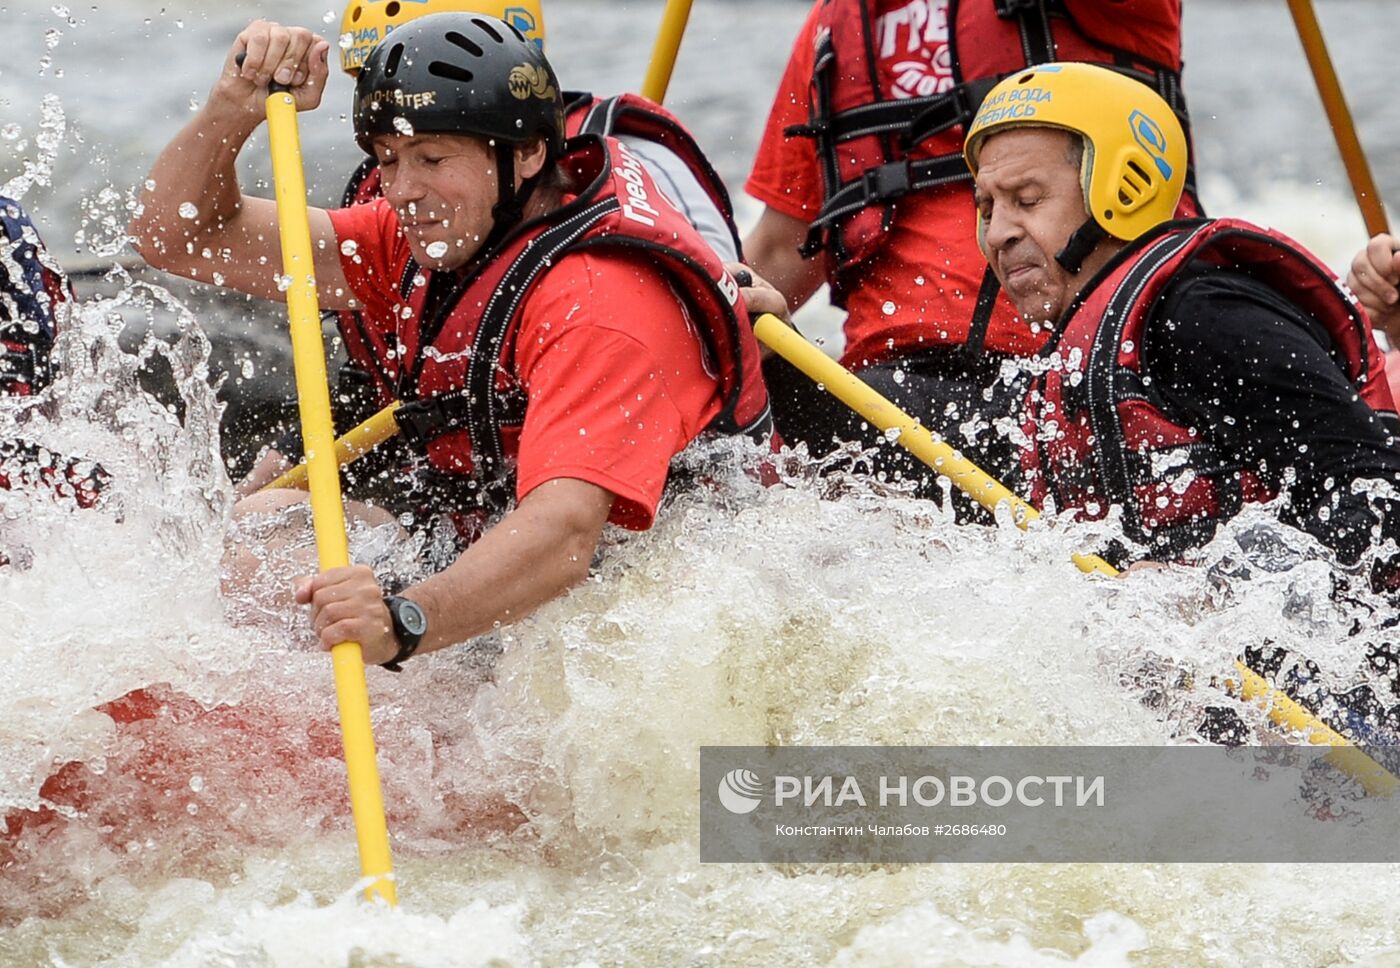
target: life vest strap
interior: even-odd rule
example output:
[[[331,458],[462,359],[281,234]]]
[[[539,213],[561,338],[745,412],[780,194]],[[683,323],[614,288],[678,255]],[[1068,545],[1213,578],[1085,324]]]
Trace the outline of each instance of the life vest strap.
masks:
[[[888,203],[909,193],[941,185],[971,180],[971,175],[961,155],[948,154],[926,159],[896,161],[873,167],[851,181],[831,196],[810,225],[808,236],[801,250],[805,258],[814,255],[823,248],[825,232],[831,226],[871,205]]]

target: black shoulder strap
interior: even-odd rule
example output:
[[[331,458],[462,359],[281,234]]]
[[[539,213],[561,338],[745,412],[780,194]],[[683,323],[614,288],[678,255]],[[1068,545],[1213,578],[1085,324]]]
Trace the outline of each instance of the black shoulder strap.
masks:
[[[1141,517],[1134,501],[1133,484],[1134,480],[1117,402],[1133,389],[1124,385],[1124,373],[1118,365],[1118,354],[1127,324],[1147,285],[1162,268],[1189,246],[1209,224],[1202,222],[1162,234],[1148,245],[1111,295],[1090,348],[1085,370],[1086,396],[1097,461],[1105,491],[1104,500],[1123,506],[1125,526],[1136,541],[1144,538]]]
[[[1022,51],[1027,66],[1057,61],[1056,46],[1049,19],[1051,9],[1061,13],[1063,5],[1057,0],[994,0],[995,11],[1000,18],[1016,19],[1021,37]]]

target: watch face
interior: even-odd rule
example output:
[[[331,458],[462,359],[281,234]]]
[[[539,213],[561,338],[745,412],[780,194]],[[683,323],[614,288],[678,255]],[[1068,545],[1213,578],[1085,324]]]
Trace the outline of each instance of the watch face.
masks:
[[[427,626],[426,615],[420,606],[411,600],[399,599],[397,603],[397,612],[399,620],[408,633],[415,636],[421,636],[426,632]]]

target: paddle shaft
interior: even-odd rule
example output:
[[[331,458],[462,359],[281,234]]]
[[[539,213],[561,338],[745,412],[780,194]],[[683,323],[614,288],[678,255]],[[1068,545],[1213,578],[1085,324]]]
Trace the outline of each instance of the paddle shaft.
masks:
[[[1024,530],[1040,513],[947,444],[937,440],[914,419],[776,317],[765,313],[753,323],[757,338],[883,432],[898,431],[897,443],[951,482],[980,505],[992,511],[1005,502],[1011,508],[1016,524]],[[1244,684],[1233,688],[1245,700],[1267,703],[1267,716],[1277,725],[1303,733],[1311,743],[1338,747],[1327,759],[1361,783],[1368,792],[1390,795],[1400,784],[1389,772],[1299,704],[1278,691],[1242,663],[1236,663]],[[1082,572],[1116,576],[1120,571],[1096,555],[1077,554],[1072,557]]]
[[[1011,509],[1015,523],[1023,529],[1040,516],[1039,512],[946,443],[935,439],[928,430],[886,398],[870,387],[775,316],[766,313],[755,320],[754,329],[757,338],[863,417],[883,433],[898,431],[897,443],[941,475],[945,476],[960,490],[983,507],[993,512],[1004,503]],[[1112,576],[1119,572],[1096,555],[1075,554],[1072,558],[1081,571]]]
[[[386,440],[396,435],[400,429],[395,417],[401,402],[396,401],[334,441],[335,461],[340,467],[352,463]],[[308,464],[304,462],[292,468],[259,489],[268,490],[279,488],[307,489],[308,485]]]
[[[312,511],[320,565],[322,571],[350,564],[340,486],[315,277],[314,262],[295,100],[285,87],[274,85],[268,93],[266,111],[273,168],[294,365]],[[352,808],[363,876],[372,880],[366,890],[366,898],[380,897],[393,906],[397,901],[381,787],[378,772],[361,647],[358,643],[341,643],[331,650]]]
[[[1329,121],[1369,235],[1374,236],[1389,231],[1385,212],[1330,56],[1311,0],[1288,0],[1288,4],[1311,69]]]
[[[667,0],[661,25],[641,92],[644,97],[658,104],[664,102],[687,23],[693,0]]]

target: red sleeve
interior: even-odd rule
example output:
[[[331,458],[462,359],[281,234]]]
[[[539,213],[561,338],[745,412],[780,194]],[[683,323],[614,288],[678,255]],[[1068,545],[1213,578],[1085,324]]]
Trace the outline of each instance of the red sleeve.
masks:
[[[1070,0],[1068,8],[1071,15],[1087,36],[1103,44],[1127,50],[1177,70],[1181,70],[1181,0]]]
[[[516,338],[515,369],[530,398],[519,445],[517,496],[521,500],[534,488],[552,479],[575,478],[600,486],[617,496],[609,521],[634,530],[650,528],[665,485],[670,462],[719,412],[718,382],[710,372],[693,324],[677,295],[655,270],[632,255],[593,252],[570,255],[554,266],[528,299]]]
[[[386,200],[378,199],[372,202],[328,211],[340,251],[341,264],[352,293],[368,318],[392,319],[396,311],[400,278],[410,253],[396,214]]]
[[[814,146],[809,138],[787,138],[783,132],[789,126],[807,122],[810,83],[814,64],[813,37],[821,1],[813,7],[799,33],[777,92],[745,189],[750,195],[783,214],[809,222],[820,209],[823,191]]]

